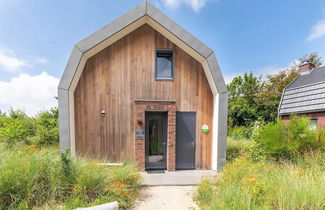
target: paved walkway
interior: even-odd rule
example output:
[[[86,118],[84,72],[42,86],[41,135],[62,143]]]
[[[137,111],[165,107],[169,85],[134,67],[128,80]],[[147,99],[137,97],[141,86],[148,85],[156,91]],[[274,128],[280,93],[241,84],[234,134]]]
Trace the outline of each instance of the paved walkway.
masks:
[[[193,196],[196,190],[196,186],[157,186],[153,187],[145,187],[141,190],[139,199],[134,203],[134,210],[174,210],[199,209],[193,200]]]
[[[218,172],[211,170],[185,170],[181,171],[177,171],[171,172],[165,171],[165,173],[161,173],[151,174],[144,172],[142,173],[143,181],[143,185],[146,186],[188,186],[195,185],[199,184],[202,180],[203,177],[212,177],[218,174],[216,173]]]

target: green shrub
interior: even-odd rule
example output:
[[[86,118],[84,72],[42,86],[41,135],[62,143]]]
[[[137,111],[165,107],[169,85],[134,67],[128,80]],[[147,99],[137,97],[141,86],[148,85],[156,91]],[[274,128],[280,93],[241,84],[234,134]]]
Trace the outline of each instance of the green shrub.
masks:
[[[50,145],[56,143],[58,143],[59,139],[59,135],[58,114],[58,109],[56,108],[52,108],[51,110],[42,112],[36,117],[36,127],[37,143],[41,145]]]
[[[260,132],[256,139],[256,144],[252,151],[256,153],[256,151],[260,152],[269,157],[273,157],[277,159],[293,159],[307,151],[314,150],[321,150],[325,148],[324,146],[325,144],[324,131],[316,131],[311,128],[309,119],[292,116],[289,123],[285,123],[279,120],[275,123],[270,123],[265,126]]]
[[[98,165],[99,161],[90,160],[83,158],[71,158],[68,152],[61,154],[54,147],[44,148],[40,148],[36,145],[26,146],[21,145],[10,147],[10,148],[0,145],[0,209],[14,208],[29,209],[36,207],[42,209],[46,207],[53,209],[62,208],[73,209],[79,207],[84,207],[96,205],[112,201],[119,201],[121,208],[129,208],[132,200],[137,194],[137,190],[139,186],[139,180],[140,176],[135,167],[129,163],[125,163],[123,166],[113,167]]]
[[[237,126],[232,128],[231,128],[229,132],[229,136],[233,139],[235,140],[250,139],[250,138],[252,134],[252,128],[250,127]]]
[[[34,136],[35,134],[36,125],[35,122],[34,118],[30,117],[27,116],[24,112],[25,111],[19,110],[15,110],[11,109],[8,115],[10,116],[7,118],[12,119],[18,121],[27,132],[27,136]]]
[[[2,121],[2,125],[0,128],[0,142],[5,142],[11,144],[12,144],[18,141],[25,141],[28,134],[28,132],[26,128],[22,125],[20,121],[12,119],[6,119],[3,123]]]
[[[325,207],[325,187],[324,183],[325,177],[324,169],[325,163],[325,154],[320,152],[315,153],[306,153],[301,157],[297,158],[297,162],[294,164],[286,161],[281,163],[272,161],[262,162],[256,162],[250,159],[249,156],[243,156],[237,159],[232,163],[226,165],[224,172],[217,178],[210,180],[206,180],[199,185],[196,197],[201,209],[223,209],[227,210],[248,209],[324,209]]]

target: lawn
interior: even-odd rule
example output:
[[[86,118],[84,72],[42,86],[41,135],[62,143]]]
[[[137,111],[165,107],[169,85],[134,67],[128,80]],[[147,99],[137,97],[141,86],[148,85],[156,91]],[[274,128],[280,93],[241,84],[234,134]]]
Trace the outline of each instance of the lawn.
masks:
[[[113,201],[118,201],[121,208],[126,209],[130,207],[133,199],[137,196],[137,192],[140,185],[140,175],[135,166],[130,163],[126,163],[122,166],[117,166],[111,167],[99,165],[99,161],[82,158],[70,158],[68,153],[60,153],[56,147],[52,146],[43,147],[34,145],[29,146],[21,144],[15,145],[0,144],[0,209],[18,209],[45,208],[56,209],[58,208],[69,209],[92,206]]]

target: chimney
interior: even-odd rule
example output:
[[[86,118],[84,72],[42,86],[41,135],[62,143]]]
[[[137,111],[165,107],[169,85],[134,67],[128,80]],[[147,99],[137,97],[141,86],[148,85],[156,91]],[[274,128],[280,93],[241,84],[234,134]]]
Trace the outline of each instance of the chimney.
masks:
[[[306,74],[310,73],[315,66],[311,62],[307,61],[308,62],[305,62],[299,66],[299,71],[298,69],[299,74]]]

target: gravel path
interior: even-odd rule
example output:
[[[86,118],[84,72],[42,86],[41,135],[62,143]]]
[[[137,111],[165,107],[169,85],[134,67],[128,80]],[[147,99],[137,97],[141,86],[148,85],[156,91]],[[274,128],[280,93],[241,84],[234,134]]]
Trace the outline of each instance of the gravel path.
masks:
[[[157,186],[155,187],[146,187],[141,190],[139,198],[134,204],[134,210],[162,210],[166,209],[171,210],[178,209],[176,210],[189,209],[199,209],[197,205],[194,202],[192,198],[195,192],[196,188],[195,186]]]

